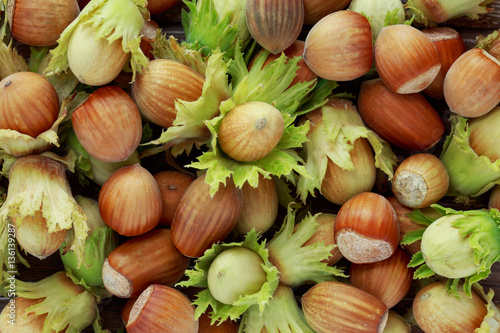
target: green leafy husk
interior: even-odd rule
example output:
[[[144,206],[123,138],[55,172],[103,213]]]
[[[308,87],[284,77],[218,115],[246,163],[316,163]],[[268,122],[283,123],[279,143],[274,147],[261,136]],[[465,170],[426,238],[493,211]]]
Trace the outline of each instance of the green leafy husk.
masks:
[[[130,65],[133,75],[132,81],[134,81],[136,73],[141,71],[148,63],[148,59],[143,53],[140,47],[141,37],[140,35],[145,19],[149,19],[149,13],[146,8],[147,4],[147,0],[91,0],[84,8],[79,15],[62,33],[58,41],[58,46],[50,51],[53,56],[50,61],[44,74],[51,75],[65,72],[69,67],[67,54],[69,42],[77,26],[83,24],[92,26],[96,39],[102,38],[106,39],[109,43],[121,39],[122,50],[126,53],[130,53]]]
[[[268,252],[265,246],[265,241],[259,243],[260,236],[253,229],[245,236],[244,241],[240,242],[214,244],[211,248],[206,251],[202,257],[198,258],[193,269],[186,270],[185,274],[189,280],[178,282],[178,286],[188,287],[192,286],[204,289],[196,295],[196,299],[193,303],[196,307],[195,314],[195,318],[199,318],[210,306],[212,310],[209,314],[213,324],[218,321],[222,322],[228,319],[236,320],[252,305],[257,305],[261,314],[270,300],[279,283],[279,273],[276,267],[271,264],[268,257]],[[211,264],[217,256],[225,250],[234,247],[244,247],[258,254],[264,262],[262,266],[267,276],[267,280],[263,285],[260,291],[253,294],[242,296],[231,305],[222,303],[216,300],[211,294],[208,288],[207,275]]]
[[[250,307],[243,315],[239,328],[239,332],[243,333],[260,333],[264,329],[268,332],[293,332],[314,333],[307,323],[304,316],[295,299],[292,288],[280,284],[276,290],[271,300],[266,306],[262,315],[259,311],[259,307],[255,305]]]
[[[13,46],[13,40],[10,40],[8,45],[0,40],[0,62],[3,66],[0,66],[0,80],[2,80],[6,77],[12,74],[17,72],[28,71],[28,65],[24,59],[17,51]]]
[[[480,327],[475,330],[474,333],[481,333],[500,332],[500,310],[493,300],[495,294],[493,289],[489,289],[488,293],[485,293],[484,289],[479,283],[474,283],[472,287],[475,292],[484,300],[486,304],[487,314],[482,322]]]
[[[155,59],[168,59],[176,61],[189,67],[201,75],[206,76],[207,64],[209,58],[199,51],[190,49],[188,45],[183,41],[180,45],[176,38],[172,36],[168,37],[158,29],[155,40],[152,44],[153,49],[152,53]]]
[[[297,192],[304,203],[309,195],[314,197],[316,189],[320,190],[327,169],[328,159],[341,168],[348,170],[354,170],[355,166],[351,160],[350,153],[354,146],[354,142],[359,138],[366,138],[373,149],[375,157],[375,166],[386,174],[389,180],[393,179],[394,169],[398,161],[396,156],[392,151],[390,145],[373,131],[365,126],[354,105],[350,101],[345,101],[346,108],[337,108],[333,104],[327,103],[321,107],[322,122],[315,125],[314,129],[307,134],[308,141],[304,143],[303,153],[305,156],[307,171],[310,177],[300,176],[297,186]]]
[[[30,299],[43,299],[43,301],[29,307],[26,311],[27,315],[32,314],[38,315],[47,314],[42,333],[62,332],[66,327],[65,333],[75,333],[80,332],[95,321],[98,315],[97,301],[93,294],[85,288],[74,283],[68,273],[64,272],[58,272],[37,282],[27,282],[16,280],[16,293],[18,297],[22,297]]]
[[[172,125],[167,130],[163,132],[159,138],[148,143],[155,145],[164,145],[159,149],[146,150],[142,155],[145,156],[163,151],[171,147],[171,153],[175,156],[179,155],[185,151],[188,155],[191,151],[194,144],[198,148],[210,141],[209,132],[205,123],[219,114],[219,108],[221,101],[226,100],[230,95],[230,88],[227,73],[227,64],[223,57],[223,53],[216,51],[207,59],[206,72],[202,73],[205,77],[202,94],[198,100],[191,102],[177,100],[175,104],[177,115]]]
[[[11,219],[22,221],[25,216],[34,216],[36,212],[41,212],[41,216],[45,218],[49,233],[65,229],[73,229],[75,234],[75,240],[71,247],[77,256],[79,265],[83,262],[83,250],[88,231],[88,227],[86,223],[87,217],[72,195],[70,187],[65,173],[66,169],[62,164],[48,157],[34,155],[17,159],[10,169],[9,182],[6,201],[0,209],[0,228],[2,232],[0,238],[0,257],[4,263],[8,253],[8,226],[12,224]]]
[[[202,170],[206,170],[206,181],[210,186],[211,196],[215,193],[221,183],[225,184],[227,178],[231,177],[237,187],[241,188],[246,181],[253,187],[258,186],[259,173],[267,178],[271,175],[279,177],[292,175],[292,173],[307,176],[307,171],[303,161],[296,151],[307,140],[306,135],[309,129],[309,123],[305,123],[298,126],[294,124],[297,115],[307,112],[326,103],[327,97],[337,85],[334,81],[324,82],[318,89],[313,92],[316,81],[311,81],[290,85],[296,74],[300,57],[289,59],[283,54],[264,67],[263,65],[269,55],[269,51],[263,51],[256,56],[252,68],[248,70],[241,50],[237,49],[228,69],[232,79],[232,89],[231,98],[221,103],[220,108],[220,115],[205,123],[211,134],[210,149],[199,156],[197,162],[193,162],[188,166]],[[239,162],[226,155],[218,146],[217,135],[221,121],[230,110],[236,106],[251,101],[259,101],[271,104],[279,110],[284,118],[285,130],[277,146],[265,157],[253,162]]]
[[[75,253],[70,249],[74,241],[74,232],[69,229],[65,240],[60,249],[61,258],[66,270],[71,272],[74,277],[80,280],[84,280],[86,284],[91,289],[95,289],[104,288],[102,277],[102,268],[104,261],[108,255],[118,244],[118,235],[109,227],[105,223],[102,219],[99,212],[98,203],[92,199],[76,195],[75,199],[87,216],[87,224],[89,227],[89,235],[85,241],[83,263],[78,268],[78,259]],[[96,290],[95,294],[99,294],[100,290]]]
[[[472,253],[472,258],[464,258],[464,263],[469,271],[469,265],[473,265],[474,273],[468,276],[463,276],[454,278],[450,278],[448,285],[450,291],[456,293],[456,289],[459,281],[463,278],[465,280],[463,288],[467,295],[471,296],[471,289],[473,284],[487,278],[491,272],[491,266],[500,259],[500,214],[498,209],[458,211],[435,204],[430,206],[444,217],[453,216],[457,218],[449,222],[452,228],[456,228],[458,233],[456,237],[443,237],[449,235],[436,234],[432,235],[424,233],[423,237],[434,237],[430,240],[439,239],[440,241],[434,242],[432,251],[441,257],[457,255],[453,247],[469,245]],[[419,279],[432,276],[436,273],[431,269],[426,261],[426,255],[421,251],[412,257],[408,267],[418,267],[414,273],[414,278]],[[439,263],[433,262],[435,269]],[[447,238],[451,242],[444,242]],[[457,268],[454,268],[454,272],[457,273]],[[441,217],[433,222],[439,221]],[[446,266],[448,262],[442,263]]]
[[[319,283],[325,281],[335,280],[335,277],[347,277],[340,268],[333,267],[322,261],[329,258],[335,245],[327,245],[318,242],[305,246],[303,246],[314,234],[318,226],[316,219],[319,214],[313,216],[309,214],[303,218],[297,230],[294,230],[296,214],[295,205],[292,203],[288,205],[287,215],[280,229],[274,236],[267,246],[269,253],[270,260],[278,269],[280,273],[280,283],[290,287],[294,287],[308,282]]]
[[[8,154],[4,151],[0,149],[0,165],[1,167],[0,172],[0,176],[2,176],[8,178],[9,174],[10,168],[17,158],[12,156],[13,155]]]
[[[431,4],[427,1],[421,0],[408,0],[405,5],[405,7],[409,15],[415,17],[416,21],[425,25],[433,26],[459,17],[466,16],[473,20],[478,19],[480,14],[486,14],[494,9],[486,6],[494,0],[440,0],[436,1]]]
[[[84,254],[85,254],[83,265],[77,270],[77,259],[74,252],[61,253],[61,256],[66,269],[72,271],[73,275],[87,282],[88,285],[92,287],[103,287],[102,276],[98,275],[102,272],[102,267],[99,263],[103,262],[106,257],[117,245],[117,237],[115,232],[108,227],[102,227],[97,229],[90,235],[85,244]]]
[[[470,197],[477,197],[491,189],[495,185],[500,183],[500,160],[493,162],[486,156],[478,156],[475,151],[471,148],[469,141],[470,133],[466,118],[458,115],[453,115],[450,117],[451,127],[451,131],[445,140],[440,158],[447,170],[450,182],[447,196],[454,196],[458,202],[467,203]]]
[[[483,49],[487,51],[490,49],[493,43],[500,39],[500,29],[494,31],[488,35],[486,36],[477,36],[476,41],[476,47],[482,48]]]
[[[30,71],[43,75],[52,85],[58,94],[60,103],[63,103],[63,99],[69,98],[72,100],[76,99],[72,95],[79,83],[79,81],[69,68],[68,71],[60,73],[57,75],[49,75],[51,76],[44,75],[44,73],[52,57],[48,47],[38,48],[30,47],[30,52],[29,67]]]
[[[9,34],[8,31],[8,24],[6,16],[7,0],[3,0],[1,1],[0,2],[0,40],[3,41],[5,40],[7,35]]]
[[[232,57],[238,42],[245,47],[249,42],[251,38],[246,22],[246,0],[236,0],[232,1],[216,0],[197,0],[187,1],[185,3],[189,11],[183,10],[181,14],[181,20],[186,38],[186,42],[192,45],[191,47],[198,49],[207,54],[218,48],[228,57]]]
[[[276,186],[278,197],[278,201],[280,206],[286,209],[291,202],[295,202],[295,195],[294,190],[292,187],[293,182],[283,177],[273,177]],[[300,207],[297,203],[297,208],[301,208]]]
[[[369,0],[352,0],[349,5],[350,10],[363,14],[369,21],[372,29],[373,40],[376,39],[383,27],[396,24],[402,24],[405,20],[405,11],[402,2],[399,0],[390,0],[376,1],[376,2]]]
[[[77,176],[80,184],[85,185],[89,185],[89,179],[92,179],[92,172],[90,162],[90,156],[86,150],[83,147],[76,136],[72,127],[67,127],[61,135],[62,145],[68,150],[74,152],[76,156],[75,167],[75,173]]]
[[[135,150],[125,161],[117,162],[108,162],[102,161],[93,157],[85,150],[76,136],[72,127],[70,126],[65,128],[61,136],[63,147],[75,156],[75,160],[74,171],[78,178],[79,183],[84,186],[89,185],[89,180],[91,180],[98,185],[102,186],[112,173],[120,168],[120,167],[135,164],[140,164],[139,153]]]
[[[409,218],[414,222],[418,223],[418,224],[422,225],[422,229],[419,229],[405,233],[401,241],[400,240],[400,245],[409,245],[421,239],[425,230],[425,228],[435,221],[437,218],[425,215],[422,211],[418,209],[413,209],[415,210],[405,215]]]
[[[91,169],[92,175],[91,179],[95,183],[102,186],[106,180],[110,177],[112,173],[122,167],[137,164],[141,165],[141,161],[139,157],[139,153],[135,150],[125,161],[117,162],[105,162],[97,159],[89,154],[89,161]]]

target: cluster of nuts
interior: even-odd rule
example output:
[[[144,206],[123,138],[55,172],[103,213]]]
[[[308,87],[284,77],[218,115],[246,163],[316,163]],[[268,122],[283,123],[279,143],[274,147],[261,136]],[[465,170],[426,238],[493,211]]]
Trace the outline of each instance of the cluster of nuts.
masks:
[[[299,318],[308,332],[411,332],[410,324],[393,310],[410,292],[415,278],[410,258],[420,253],[420,241],[401,246],[404,236],[425,227],[409,218],[416,209],[431,217],[435,213],[430,206],[455,193],[462,194],[447,162],[431,152],[449,135],[448,122],[433,102],[444,102],[452,115],[467,118],[471,150],[495,164],[500,158],[500,150],[488,144],[500,123],[500,37],[483,47],[466,48],[461,35],[451,27],[427,27],[403,23],[405,10],[398,0],[393,14],[399,21],[375,30],[376,19],[357,1],[287,0],[244,0],[246,29],[256,43],[244,71],[248,73],[275,69],[296,60],[296,72],[284,91],[293,98],[289,112],[275,100],[269,101],[259,95],[259,83],[244,93],[260,97],[239,103],[242,93],[226,82],[240,74],[228,70],[221,76],[206,76],[207,67],[236,66],[233,59],[213,65],[224,53],[182,52],[180,43],[169,43],[153,19],[175,6],[177,1],[113,0],[136,13],[130,23],[146,21],[137,39],[126,40],[130,34],[94,21],[84,21],[106,1],[52,0],[40,7],[35,0],[8,0],[4,10],[13,40],[34,47],[61,47],[65,29],[73,29],[64,62],[55,48],[47,56],[45,67],[33,69],[10,46],[0,51],[12,58],[0,71],[0,164],[3,185],[9,183],[0,215],[0,223],[12,222],[16,226],[17,243],[28,253],[42,260],[59,251],[65,255],[71,247],[78,258],[93,229],[79,223],[83,216],[95,216],[123,241],[105,252],[94,287],[127,301],[120,316],[129,332],[238,332],[238,322],[229,320],[216,327],[207,312],[199,314],[195,305],[176,284],[186,277],[186,270],[213,249],[214,244],[239,240],[253,232],[266,236],[280,228],[277,222],[289,202],[302,201],[303,207],[317,213],[315,230],[301,246],[331,246],[330,257],[317,262],[329,266],[347,263],[346,278],[329,278],[309,286],[300,296]],[[480,327],[488,312],[482,290],[458,298],[448,295],[444,281],[434,281],[417,291],[413,302],[413,318],[424,332],[472,331]],[[192,147],[204,146],[227,165],[210,164],[213,172],[190,173],[183,165],[154,172],[145,165],[165,165],[164,152],[172,147],[190,155]],[[94,172],[92,187],[98,190],[90,209],[74,198],[69,184],[78,180],[63,165],[73,165],[82,158]],[[293,114],[299,105],[308,104],[296,96],[316,93],[324,82],[356,87],[352,101],[330,90],[326,101],[309,112]],[[67,200],[77,207],[61,222],[43,206],[56,196],[44,193],[46,184],[65,190]],[[23,217],[20,201],[12,204],[15,191],[24,191],[23,180],[42,186],[37,193],[43,197],[34,211]],[[287,284],[285,271],[269,246],[270,262],[282,271],[280,285],[273,288],[274,299],[293,299],[292,283]],[[172,135],[166,145],[143,151],[146,124],[163,135]],[[302,130],[304,149],[283,140],[295,125]],[[297,163],[288,174],[273,174],[270,170],[285,170],[278,158],[273,162],[269,156],[285,156]],[[188,123],[187,116],[197,101],[204,107],[202,121]],[[487,192],[500,180],[494,179],[472,192],[475,197]],[[198,0],[211,11],[230,5]],[[168,44],[171,58],[158,56],[162,42]],[[183,11],[201,10],[196,1],[186,1]],[[215,189],[212,184],[217,170],[226,177]],[[266,274],[260,270],[256,291],[266,282]],[[240,295],[221,302],[236,308]],[[106,38],[94,38],[94,27],[106,32]],[[500,207],[492,191],[490,207]],[[53,79],[69,72],[75,75],[59,81]],[[69,154],[65,158],[52,156],[63,151]],[[220,85],[217,95],[206,93]],[[180,132],[164,131],[182,125]],[[65,144],[73,140],[80,150]],[[227,111],[221,112],[230,102],[235,104]],[[214,277],[202,283],[210,287]],[[253,272],[240,272],[248,279]],[[391,188],[383,192],[381,183]]]

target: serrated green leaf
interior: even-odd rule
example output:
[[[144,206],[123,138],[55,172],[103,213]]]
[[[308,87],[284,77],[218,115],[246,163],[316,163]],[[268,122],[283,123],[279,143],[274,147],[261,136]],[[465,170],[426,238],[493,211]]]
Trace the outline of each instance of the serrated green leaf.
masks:
[[[280,271],[280,283],[292,287],[308,282],[313,282],[317,283],[330,280],[335,280],[335,277],[346,277],[342,270],[335,267],[328,266],[323,260],[327,259],[331,256],[330,252],[334,246],[318,242],[305,246],[304,245],[314,234],[318,226],[316,219],[318,214],[313,216],[309,214],[300,222],[299,227],[295,230],[295,224],[296,204],[291,202],[288,206],[287,215],[280,230],[274,236],[267,246],[273,261]]]
[[[292,126],[295,117],[292,117],[284,113],[284,118],[289,118],[290,121],[285,120],[285,128],[282,136],[276,147],[278,149],[287,149],[298,148],[302,147],[302,144],[307,141],[307,134],[310,127],[308,122],[298,126]]]
[[[314,332],[307,323],[303,313],[296,301],[292,289],[286,286],[280,284],[276,290],[271,300],[261,314],[257,306],[251,306],[244,314],[240,323],[240,332],[253,333],[259,333],[264,331],[269,332],[293,332],[312,333]]]
[[[310,94],[304,98],[299,108],[295,113],[296,117],[307,113],[319,108],[328,102],[329,98],[333,98],[336,96],[345,96],[345,98],[354,98],[351,94],[345,93],[340,93],[332,95],[334,90],[339,86],[337,82],[329,80],[323,79],[319,79],[316,85]]]
[[[232,76],[233,91],[232,96],[235,106],[250,101],[262,101],[273,105],[283,113],[294,114],[307,96],[315,86],[316,80],[298,83],[290,87],[298,69],[298,63],[302,57],[287,58],[283,52],[281,56],[264,66],[264,63],[270,53],[269,51],[264,50],[255,57],[250,71],[247,70],[245,62],[241,53],[235,53],[235,59],[230,63],[229,72]]]
[[[207,68],[207,61],[209,57],[204,56],[202,52],[192,49],[183,41],[180,45],[174,36],[167,37],[161,30],[158,30],[156,35],[155,40],[152,44],[153,49],[152,53],[156,59],[169,59],[183,64],[189,67],[201,75],[205,76]]]
[[[225,184],[227,178],[232,176],[236,186],[241,187],[246,181],[253,187],[257,186],[259,173],[265,176],[274,175],[278,177],[286,176],[294,172],[308,177],[303,161],[293,148],[299,148],[305,140],[309,124],[297,126],[293,125],[295,109],[300,105],[300,100],[306,97],[309,87],[298,84],[288,88],[295,75],[296,65],[294,58],[287,62],[284,54],[260,70],[256,69],[266,58],[262,54],[257,57],[250,71],[238,70],[238,66],[243,66],[244,61],[241,54],[237,53],[237,57],[231,63],[229,67],[230,74],[235,71],[245,74],[233,90],[232,97],[220,104],[220,115],[205,123],[212,135],[210,146],[212,148],[199,157],[197,162],[193,162],[188,166],[206,171],[207,176],[206,181],[210,186],[211,195],[215,194],[220,184]],[[275,148],[265,157],[253,162],[239,162],[232,159],[218,148],[217,135],[220,124],[228,112],[236,106],[251,101],[259,101],[272,104],[282,113],[285,123],[284,134]],[[271,82],[284,75],[288,77],[289,83],[272,85]],[[287,98],[295,96],[291,101]],[[233,77],[238,82],[238,77]],[[266,90],[268,84],[270,90]]]
[[[251,37],[246,24],[245,5],[245,1],[240,0],[236,0],[226,3],[220,1],[215,3],[213,0],[195,0],[191,1],[184,1],[189,11],[183,9],[181,15],[181,21],[185,34],[187,42],[194,45],[207,55],[213,50],[220,48],[228,57],[232,57],[233,52],[239,40],[243,45],[247,45]]]
[[[415,209],[411,212],[406,214],[407,217],[414,222],[423,225],[428,226],[436,220],[437,219],[424,214],[421,210],[417,209]]]
[[[206,250],[203,256],[197,259],[193,270],[186,270],[186,275],[188,279],[180,282],[176,285],[186,287],[192,286],[205,288],[196,295],[197,299],[192,303],[196,306],[195,315],[196,319],[209,308],[212,308],[210,315],[212,322],[222,322],[228,319],[235,320],[239,318],[250,306],[257,305],[261,314],[271,298],[279,283],[279,273],[277,269],[269,260],[269,255],[265,245],[265,240],[259,243],[260,235],[253,230],[246,234],[243,242],[221,243],[214,244],[210,249]],[[232,304],[224,304],[218,301],[212,296],[208,287],[207,276],[209,267],[218,255],[224,251],[235,247],[244,247],[258,254],[264,263],[262,267],[266,273],[267,280],[262,286],[259,292],[253,294],[242,296]]]
[[[16,292],[17,296],[31,299],[42,299],[42,301],[33,305],[26,309],[26,313],[38,315],[47,314],[46,318],[44,322],[42,333],[59,332],[64,330],[67,332],[80,332],[92,323],[97,316],[98,311],[96,299],[91,292],[82,287],[80,288],[73,283],[66,272],[60,271],[41,280],[34,282],[27,282],[16,280]]]
[[[434,275],[436,273],[425,264],[424,264],[420,266],[414,271],[414,276],[413,274],[414,279],[422,279],[430,277]]]
[[[387,12],[385,17],[384,20],[384,26],[394,25],[396,24],[400,24],[400,15],[399,17],[400,9],[398,8],[393,9],[395,10],[389,11]]]
[[[315,191],[320,189],[326,173],[328,162],[332,162],[342,169],[351,170],[355,168],[351,158],[350,153],[354,146],[354,142],[359,138],[366,138],[374,150],[375,156],[375,167],[381,169],[392,180],[397,158],[391,149],[389,144],[375,133],[365,126],[354,105],[349,100],[333,99],[315,112],[314,116],[315,120],[314,129],[307,134],[308,141],[304,143],[303,152],[306,157],[306,166],[308,173],[312,177],[300,177],[298,181],[297,192],[304,203],[309,195],[315,196]],[[309,119],[306,114],[304,119]]]
[[[416,267],[425,263],[425,260],[421,251],[420,251],[413,255],[408,265],[408,267]]]
[[[278,195],[278,201],[280,206],[286,209],[291,202],[295,202],[295,198],[291,186],[294,182],[288,181],[282,177],[275,177],[274,175],[273,179],[275,183]]]
[[[0,66],[0,80],[2,80],[6,77],[14,73],[28,70],[28,65],[24,59],[13,46],[13,40],[11,40],[7,46],[1,39],[0,41],[0,62],[3,66]]]
[[[252,162],[238,162],[232,159],[220,151],[216,155],[213,150],[204,153],[198,157],[198,161],[192,163],[187,166],[202,170],[207,170],[205,182],[210,185],[210,194],[213,195],[218,191],[220,184],[225,184],[227,178],[232,177],[234,184],[240,188],[247,182],[253,187],[258,187],[259,173],[266,177],[273,175],[279,177],[290,174],[292,172],[296,172],[300,174],[307,174],[305,166],[301,165],[301,159],[295,151],[291,150],[285,150],[275,149],[262,159]]]
[[[176,156],[185,151],[189,153],[193,144],[204,144],[210,142],[210,137],[207,137],[207,131],[206,122],[209,121],[219,114],[219,109],[221,102],[229,98],[230,94],[227,73],[227,64],[224,60],[221,52],[215,52],[208,58],[207,69],[205,75],[205,80],[201,97],[195,101],[191,102],[177,100],[175,104],[177,115],[172,126],[162,133],[160,138],[147,143],[157,145],[164,145],[165,149],[173,145],[172,154]]]
[[[408,245],[413,243],[417,241],[422,239],[423,234],[425,230],[425,228],[423,229],[421,229],[410,231],[404,234],[403,238],[400,242],[400,245]]]

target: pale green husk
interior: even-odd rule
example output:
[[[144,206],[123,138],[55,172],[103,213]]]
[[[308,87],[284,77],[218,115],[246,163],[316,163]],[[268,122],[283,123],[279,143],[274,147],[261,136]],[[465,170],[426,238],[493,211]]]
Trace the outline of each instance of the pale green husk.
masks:
[[[321,260],[328,259],[331,255],[334,245],[326,245],[323,243],[316,242],[307,246],[303,246],[314,234],[318,226],[316,219],[318,214],[313,216],[310,214],[303,218],[298,229],[294,231],[295,223],[296,206],[292,203],[288,205],[287,215],[280,229],[267,246],[271,262],[277,267],[280,273],[280,283],[290,287],[294,287],[306,283],[319,283],[325,281],[335,280],[335,277],[346,277],[342,270],[338,268],[330,266]]]
[[[491,189],[495,185],[500,183],[500,159],[492,163],[488,157],[484,156],[478,156],[471,147],[469,143],[470,132],[466,118],[456,115],[450,116],[451,127],[451,131],[444,143],[442,152],[440,158],[446,168],[449,175],[449,187],[447,195],[456,197],[457,201],[467,202],[470,197],[477,197]]]
[[[290,180],[283,177],[272,177],[275,183],[277,191],[278,197],[278,201],[280,206],[286,209],[291,202],[295,202],[295,188],[293,185],[294,180]]]
[[[95,321],[98,316],[98,312],[96,299],[92,293],[84,288],[74,284],[66,272],[58,272],[37,282],[27,282],[16,280],[16,293],[18,297],[22,297],[30,299],[44,299],[43,301],[29,307],[26,311],[27,314],[32,313],[36,315],[47,314],[42,333],[62,332],[67,326],[66,333],[75,333],[80,332]]]
[[[91,178],[93,182],[101,186],[103,185],[106,180],[110,177],[112,173],[122,167],[137,164],[141,165],[141,161],[139,158],[139,153],[135,150],[125,161],[117,162],[105,162],[98,159],[90,155],[88,156],[92,174]]]
[[[466,16],[472,19],[478,19],[480,14],[486,14],[493,9],[491,8],[485,7],[494,0],[442,0],[432,1],[432,7],[427,7],[424,3],[431,2],[422,0],[408,0],[405,5],[409,15],[415,17],[417,21],[424,24],[433,26],[439,23],[442,23],[459,17]],[[433,22],[431,10],[443,15],[443,18]]]
[[[191,286],[205,288],[196,295],[196,300],[192,303],[196,306],[195,317],[198,318],[211,306],[212,310],[209,315],[212,320],[212,324],[218,321],[222,322],[228,319],[236,320],[252,305],[257,305],[261,314],[270,300],[279,283],[279,273],[276,267],[271,264],[268,257],[268,252],[265,246],[265,241],[259,243],[260,236],[252,229],[245,237],[244,241],[240,242],[214,244],[210,249],[206,250],[203,256],[197,259],[194,269],[187,269],[185,273],[189,280],[179,282],[177,285],[187,287]],[[216,257],[225,250],[234,247],[244,247],[258,254],[264,263],[262,266],[267,275],[267,280],[263,285],[260,291],[251,295],[242,296],[231,305],[222,303],[216,300],[211,294],[208,288],[207,277],[210,266]]]
[[[251,38],[246,22],[246,0],[235,0],[231,1],[221,0],[197,0],[187,1],[185,3],[189,11],[183,10],[181,15],[182,23],[186,38],[186,42],[192,45],[193,48],[199,49],[207,55],[216,49],[220,49],[226,56],[231,57],[238,43],[243,46],[247,45]]]
[[[0,149],[0,167],[1,165],[0,172],[0,176],[4,176],[4,177],[8,178],[9,174],[10,168],[17,158],[12,156],[13,155],[8,154],[4,151]]]
[[[0,62],[3,66],[0,66],[0,80],[2,80],[6,77],[14,73],[28,70],[28,65],[24,59],[17,51],[12,45],[13,41],[11,39],[8,45],[0,40]]]
[[[148,63],[148,58],[145,56],[140,48],[140,43],[141,39],[140,35],[145,19],[149,19],[149,13],[146,8],[147,4],[147,0],[91,0],[84,8],[79,15],[63,32],[58,40],[58,46],[50,51],[53,56],[49,63],[45,73],[51,75],[66,71],[69,67],[67,54],[69,42],[77,26],[81,24],[91,25],[97,39],[104,38],[110,43],[121,38],[121,42],[122,48],[125,53],[130,53],[130,65],[133,75],[132,82],[135,78],[136,72],[140,72]]]
[[[291,332],[314,333],[307,323],[304,316],[295,299],[293,291],[291,288],[280,284],[276,290],[271,300],[266,306],[262,314],[259,313],[258,305],[251,306],[243,315],[239,328],[239,333],[260,333],[265,328],[267,332],[271,333],[278,332]]]
[[[10,34],[10,30],[8,25],[7,14],[6,16],[7,1],[9,0],[3,0],[1,1],[0,2],[0,41],[4,42],[5,41],[9,38]],[[2,78],[0,75],[0,79]]]
[[[495,294],[493,289],[489,289],[488,293],[485,293],[483,287],[477,283],[473,283],[473,290],[484,300],[486,304],[487,314],[482,322],[480,327],[475,329],[474,333],[483,333],[500,332],[500,310],[493,300]]]
[[[396,24],[402,24],[405,20],[405,11],[402,2],[399,0],[381,0],[377,1],[367,0],[352,0],[349,5],[349,10],[363,14],[369,20],[372,30],[373,39],[375,40],[384,26]]]
[[[75,166],[75,173],[77,176],[80,184],[84,185],[88,185],[89,183],[88,179],[92,179],[92,172],[90,162],[89,163],[90,156],[86,150],[83,147],[76,136],[72,127],[68,127],[64,129],[61,135],[62,141],[63,146],[68,150],[74,152],[76,157]]]
[[[66,127],[61,135],[62,140],[62,145],[71,153],[75,155],[74,171],[78,178],[80,184],[85,186],[89,184],[89,180],[91,180],[98,185],[102,186],[106,180],[110,177],[112,173],[120,168],[120,167],[135,164],[140,164],[139,153],[135,150],[125,161],[115,162],[107,162],[99,160],[91,156],[83,147],[76,136],[72,127]]]
[[[174,156],[179,155],[184,152],[189,154],[194,144],[198,148],[210,141],[209,133],[205,122],[210,120],[219,114],[220,103],[224,100],[228,99],[230,95],[230,87],[227,72],[227,63],[223,58],[223,54],[215,50],[214,53],[208,57],[205,73],[201,73],[205,78],[201,97],[198,100],[191,102],[176,100],[175,107],[177,114],[172,126],[162,133],[159,138],[148,143],[148,144],[163,145],[162,149],[158,150],[152,149],[152,151],[143,153],[145,156],[172,147],[171,151]],[[201,63],[198,61],[191,61],[192,56],[188,56],[187,59],[192,65]],[[195,59],[201,59],[194,55]],[[194,67],[201,67],[199,64]]]
[[[434,235],[426,234],[422,237],[431,237],[440,241],[434,242],[432,251],[437,253],[444,254],[448,251],[448,256],[454,256],[453,250],[455,243],[459,243],[465,240],[472,250],[473,258],[464,258],[464,264],[473,260],[477,272],[469,276],[463,276],[460,278],[450,279],[448,286],[451,292],[455,291],[461,278],[465,280],[463,288],[467,295],[471,296],[471,289],[473,284],[487,278],[491,272],[491,266],[500,259],[500,231],[499,227],[500,219],[500,214],[498,209],[458,211],[435,204],[430,206],[432,207],[443,216],[458,215],[465,215],[449,223],[453,228],[457,228],[460,239],[450,240],[451,244],[443,241],[443,235],[437,234]],[[423,252],[419,252],[412,257],[409,267],[414,267],[421,266],[415,270],[414,277],[418,279],[429,277],[436,273],[426,264]]]
[[[476,47],[482,48],[483,49],[487,51],[489,51],[489,50],[494,42],[500,39],[500,29],[494,31],[488,35],[486,36],[478,36],[476,39]]]
[[[34,155],[17,159],[10,169],[9,182],[6,201],[0,209],[0,225],[2,230],[0,244],[0,257],[5,259],[7,246],[7,234],[6,226],[11,223],[11,219],[15,218],[21,221],[26,216],[34,216],[35,212],[40,211],[42,216],[46,221],[49,232],[53,232],[65,229],[73,229],[75,233],[75,240],[71,248],[77,256],[80,265],[83,260],[83,253],[85,241],[88,233],[88,227],[86,223],[87,217],[72,195],[70,187],[65,173],[66,169],[62,164],[48,157]]]
[[[104,261],[108,255],[118,244],[118,236],[111,228],[107,226],[100,216],[98,204],[95,200],[77,195],[75,199],[88,217],[87,224],[90,228],[89,235],[85,241],[83,262],[79,268],[77,255],[70,249],[74,241],[74,233],[70,229],[67,234],[65,241],[60,249],[61,258],[66,270],[71,272],[74,277],[80,280],[84,280],[87,286],[104,288],[102,277],[102,268]]]
[[[322,115],[322,124],[315,124],[316,128],[308,134],[308,141],[304,143],[304,152],[307,171],[310,177],[300,176],[297,186],[297,192],[304,203],[309,195],[315,196],[315,190],[320,189],[327,170],[328,160],[330,160],[341,168],[348,170],[354,170],[354,165],[351,160],[350,153],[354,146],[354,142],[359,138],[366,138],[373,149],[375,157],[375,166],[385,173],[390,181],[393,177],[394,169],[398,161],[396,156],[392,151],[390,145],[373,131],[366,127],[354,106],[351,108],[337,108],[327,103],[321,107]]]
[[[207,62],[210,57],[205,55],[200,51],[190,49],[188,45],[184,42],[178,43],[177,39],[173,36],[168,37],[158,29],[155,40],[152,44],[153,49],[152,53],[156,59],[168,59],[176,61],[189,67],[201,75],[205,77],[207,69]]]
[[[259,173],[268,178],[270,175],[290,177],[294,173],[308,177],[304,162],[296,151],[307,140],[306,135],[309,129],[309,122],[296,126],[294,122],[299,114],[308,112],[326,103],[328,96],[337,85],[331,81],[324,83],[321,88],[313,91],[315,81],[299,83],[289,87],[296,74],[300,57],[289,59],[283,54],[264,67],[262,67],[270,52],[264,50],[255,58],[252,68],[248,70],[240,50],[236,49],[234,60],[230,62],[229,70],[232,80],[232,89],[231,98],[221,103],[220,110],[220,115],[205,123],[211,133],[210,149],[198,157],[198,161],[188,166],[202,170],[206,170],[206,181],[210,186],[211,196],[216,192],[221,183],[225,184],[227,178],[231,177],[237,187],[242,187],[247,181],[253,188],[258,185]],[[285,123],[285,129],[281,139],[277,145],[267,156],[252,162],[239,162],[231,158],[219,149],[217,141],[217,135],[221,121],[233,107],[250,101],[259,101],[271,104],[281,112]]]

